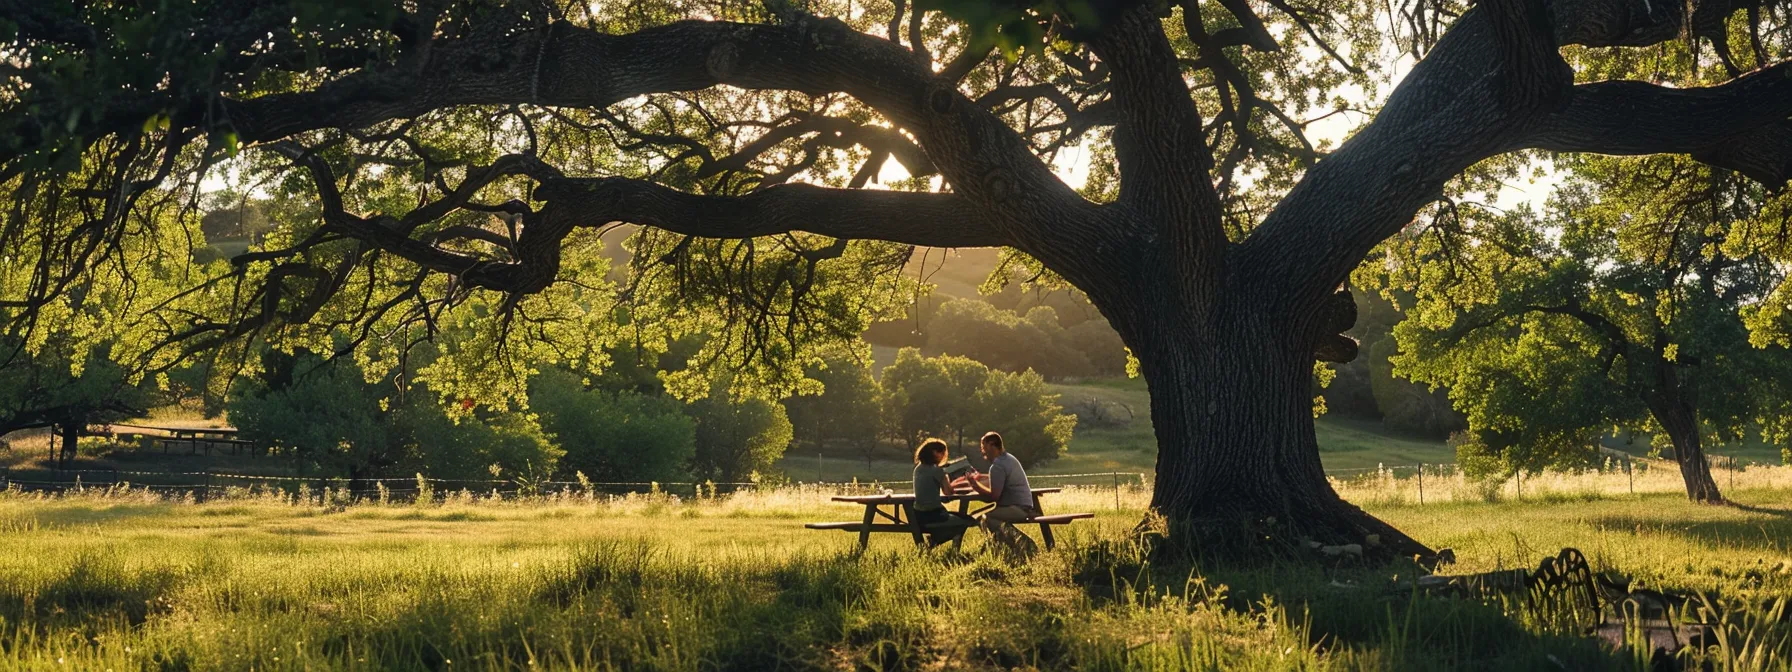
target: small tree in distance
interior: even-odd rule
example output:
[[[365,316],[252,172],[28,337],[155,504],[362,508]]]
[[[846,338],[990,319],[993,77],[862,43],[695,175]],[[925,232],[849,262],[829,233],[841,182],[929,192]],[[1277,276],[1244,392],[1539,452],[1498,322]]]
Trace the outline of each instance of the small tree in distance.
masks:
[[[542,426],[564,452],[557,472],[567,479],[580,472],[593,480],[615,482],[680,481],[688,479],[690,463],[695,453],[695,422],[683,411],[682,404],[668,397],[643,394],[632,389],[588,389],[576,374],[555,368],[538,373],[530,382],[531,409],[540,416]]]
[[[911,449],[923,437],[936,436],[949,440],[956,453],[981,461],[972,445],[984,431],[1001,431],[1019,459],[1030,463],[1054,460],[1063,452],[1074,432],[1076,416],[1063,414],[1056,394],[1050,393],[1042,377],[1031,371],[1016,373],[993,371],[972,359],[953,356],[922,357],[917,349],[902,349],[894,363],[884,369],[882,379],[887,421],[893,434]]]
[[[783,405],[757,397],[732,398],[725,385],[719,382],[708,396],[689,405],[688,411],[695,421],[695,446],[689,467],[693,477],[727,483],[747,482],[752,477],[769,473],[776,461],[783,456],[793,438],[792,426]]]
[[[844,448],[856,453],[864,459],[868,467],[877,456],[890,453],[883,441],[885,433],[881,422],[883,391],[867,366],[855,357],[836,355],[810,366],[806,375],[821,384],[820,392],[792,396],[784,400],[796,441],[809,449]]]
[[[1598,459],[1599,439],[1614,427],[1647,432],[1678,461],[1689,498],[1702,502],[1723,502],[1704,452],[1710,438],[1735,443],[1758,431],[1771,442],[1792,404],[1792,351],[1772,312],[1787,275],[1772,253],[1785,243],[1784,210],[1754,184],[1682,159],[1663,157],[1644,160],[1590,158],[1566,163],[1571,175],[1543,214],[1469,211],[1455,225],[1395,247],[1394,281],[1419,296],[1410,318],[1394,329],[1403,353],[1392,359],[1399,373],[1416,381],[1447,386],[1475,435],[1464,448],[1488,451],[1514,470],[1589,463]],[[1443,263],[1418,263],[1428,255]]]
[[[1042,464],[1056,459],[1063,455],[1073,435],[1078,419],[1076,415],[1064,413],[1058,395],[1049,392],[1042,377],[1031,371],[1016,373],[993,371],[975,394],[977,421],[972,424],[978,435],[986,431],[996,431],[1003,435],[1005,448],[1024,464]]]

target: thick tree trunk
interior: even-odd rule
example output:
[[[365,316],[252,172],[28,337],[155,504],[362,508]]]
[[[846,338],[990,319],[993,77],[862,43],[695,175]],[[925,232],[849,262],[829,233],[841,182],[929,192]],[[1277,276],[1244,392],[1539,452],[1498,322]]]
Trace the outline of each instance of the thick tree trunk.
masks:
[[[77,456],[79,425],[73,422],[67,422],[58,426],[61,453],[58,458],[58,466],[64,467],[71,466]]]
[[[1197,555],[1230,557],[1289,552],[1316,555],[1311,542],[1327,545],[1362,544],[1365,555],[1387,559],[1416,556],[1429,564],[1436,554],[1430,549],[1340,498],[1325,476],[1316,443],[1311,393],[1312,346],[1297,335],[1301,327],[1265,308],[1240,300],[1212,316],[1209,329],[1155,329],[1131,334],[1150,392],[1153,422],[1159,446],[1153,507],[1168,522],[1171,546]]]
[[[1675,456],[1681,471],[1689,500],[1704,503],[1720,503],[1724,500],[1712,476],[1703,450],[1695,406],[1680,396],[1670,398],[1657,398],[1650,403],[1652,415],[1668,434],[1673,443]]]

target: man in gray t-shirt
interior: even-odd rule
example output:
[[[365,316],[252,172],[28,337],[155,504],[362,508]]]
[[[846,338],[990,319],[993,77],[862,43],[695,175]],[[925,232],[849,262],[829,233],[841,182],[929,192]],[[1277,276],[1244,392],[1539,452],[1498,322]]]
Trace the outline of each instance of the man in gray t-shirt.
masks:
[[[983,515],[981,525],[990,538],[1014,551],[1029,555],[1036,547],[1030,538],[1012,525],[1030,519],[1038,513],[1024,470],[1018,460],[1006,451],[1001,435],[990,431],[980,440],[980,451],[990,463],[987,486],[975,479],[969,479],[968,484],[985,500],[994,502],[996,506]]]

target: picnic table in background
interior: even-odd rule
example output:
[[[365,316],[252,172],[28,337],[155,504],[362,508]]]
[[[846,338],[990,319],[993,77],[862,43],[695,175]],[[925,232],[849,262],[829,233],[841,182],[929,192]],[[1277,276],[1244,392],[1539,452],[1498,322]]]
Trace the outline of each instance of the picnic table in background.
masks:
[[[832,501],[856,504],[865,507],[862,521],[823,522],[805,524],[807,529],[855,531],[859,532],[859,551],[867,548],[871,533],[909,533],[917,545],[925,543],[924,534],[942,529],[947,525],[960,524],[952,521],[925,527],[915,521],[913,507],[915,495],[911,493],[886,493],[877,495],[833,496]],[[1046,548],[1051,549],[1055,543],[1051,526],[1069,524],[1074,520],[1092,518],[1094,513],[1075,513],[1048,515],[1043,514],[1042,496],[1062,491],[1059,487],[1031,488],[1034,500],[1036,515],[1015,525],[1038,524]],[[957,502],[959,514],[974,515],[993,508],[994,504],[983,499],[975,491],[941,495],[943,503]],[[974,511],[969,510],[972,502],[987,504]],[[962,535],[954,543],[954,548],[958,548],[962,541]]]
[[[185,427],[141,425],[125,423],[112,423],[111,427],[126,427],[156,431],[164,434],[137,434],[133,436],[155,443],[161,443],[166,453],[173,444],[184,443],[188,445],[191,453],[196,453],[202,445],[209,455],[214,444],[230,445],[234,454],[246,447],[254,450],[253,442],[234,438],[240,430],[226,427]]]

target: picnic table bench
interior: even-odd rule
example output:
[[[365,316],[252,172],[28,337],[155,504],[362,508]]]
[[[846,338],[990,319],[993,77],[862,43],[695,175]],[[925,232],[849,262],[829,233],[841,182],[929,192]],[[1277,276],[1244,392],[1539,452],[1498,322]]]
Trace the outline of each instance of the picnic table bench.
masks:
[[[911,535],[916,544],[924,544],[924,533],[960,523],[950,521],[929,526],[924,526],[915,521],[913,507],[915,496],[911,493],[890,493],[886,494],[831,497],[832,501],[862,505],[865,509],[862,521],[821,522],[805,524],[805,528],[821,530],[840,530],[859,533],[859,548],[862,552],[867,546],[872,533],[906,533]],[[1043,514],[1042,495],[1052,494],[1062,491],[1059,487],[1031,488],[1038,514],[1015,525],[1038,524],[1047,550],[1053,548],[1055,542],[1051,528],[1055,525],[1067,525],[1075,520],[1093,518],[1094,513],[1072,513],[1049,515]],[[995,506],[974,492],[942,494],[942,502],[957,502],[959,514],[974,515]],[[989,504],[973,512],[969,509],[972,502]],[[953,542],[956,549],[962,541],[962,536]]]
[[[147,440],[151,446],[159,442],[166,453],[176,444],[186,444],[190,450],[190,454],[196,454],[202,445],[208,455],[216,443],[230,446],[234,455],[244,448],[255,449],[255,442],[234,438],[240,430],[224,427],[169,427],[131,424],[125,423],[113,423],[111,427],[127,427],[161,432],[161,434],[136,433],[128,435],[138,441]]]

